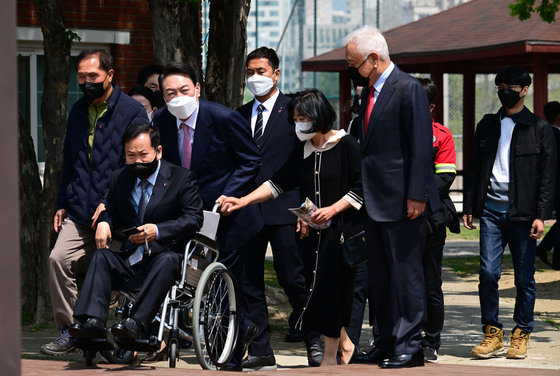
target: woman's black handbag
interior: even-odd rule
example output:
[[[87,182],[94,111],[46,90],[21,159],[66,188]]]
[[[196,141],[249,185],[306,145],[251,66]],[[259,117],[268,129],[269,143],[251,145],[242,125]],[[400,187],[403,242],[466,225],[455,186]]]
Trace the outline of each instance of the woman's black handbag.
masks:
[[[344,264],[349,268],[356,268],[361,264],[367,261],[366,249],[365,244],[365,231],[362,231],[357,234],[351,237],[345,239],[343,234],[341,234],[340,241],[340,248]]]

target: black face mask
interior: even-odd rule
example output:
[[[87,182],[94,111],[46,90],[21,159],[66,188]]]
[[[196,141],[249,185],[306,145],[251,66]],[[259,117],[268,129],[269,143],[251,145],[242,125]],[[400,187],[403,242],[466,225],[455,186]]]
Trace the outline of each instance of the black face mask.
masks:
[[[520,93],[514,90],[508,89],[510,88],[506,88],[502,89],[498,89],[498,96],[501,103],[505,108],[511,108],[513,107],[519,102],[520,98]]]
[[[152,160],[154,161],[144,163],[142,162],[138,162],[127,164],[126,163],[126,167],[137,177],[142,180],[147,178],[153,174],[157,169],[159,160],[158,162],[157,156]]]
[[[78,85],[85,96],[88,101],[91,102],[99,98],[104,94],[106,90],[103,88],[103,84],[105,81],[104,79],[102,82],[96,83],[86,82]]]
[[[369,77],[373,71],[373,67],[368,77],[363,77],[359,72],[360,67],[367,61],[367,57],[357,68],[353,67],[349,67],[349,75],[355,86],[368,87],[369,87]]]

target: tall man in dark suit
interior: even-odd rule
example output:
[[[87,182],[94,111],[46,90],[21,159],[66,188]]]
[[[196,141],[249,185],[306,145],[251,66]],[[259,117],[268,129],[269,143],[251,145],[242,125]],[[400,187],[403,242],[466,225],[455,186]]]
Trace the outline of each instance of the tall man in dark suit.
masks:
[[[372,279],[375,313],[380,329],[380,336],[373,351],[363,357],[383,368],[394,368],[424,365],[424,360],[421,345],[421,333],[424,323],[426,299],[422,266],[422,256],[426,230],[426,204],[428,200],[434,210],[440,206],[435,188],[432,167],[432,124],[427,96],[419,81],[401,71],[390,61],[386,41],[377,28],[365,26],[347,35],[346,58],[351,72],[357,79],[357,85],[365,87],[359,116],[363,119],[360,138],[363,160],[362,166],[364,197],[367,215],[365,226],[370,275]]]
[[[196,173],[200,187],[200,193],[205,210],[211,210],[219,197],[223,195],[238,197],[253,191],[261,163],[260,153],[254,141],[246,121],[240,114],[219,104],[200,99],[200,85],[193,69],[184,63],[173,62],[166,65],[160,78],[160,87],[168,106],[155,114],[153,123],[161,132],[163,151],[163,158],[170,162],[187,168]],[[220,261],[233,272],[238,281],[242,281],[244,255],[243,246],[259,232],[263,224],[258,206],[245,208],[234,215],[221,217],[217,238],[220,248]],[[233,360],[234,369],[241,367],[241,349]],[[250,327],[252,334],[248,333],[248,338],[255,334],[256,328]]]
[[[258,205],[264,221],[264,227],[248,245],[243,278],[243,287],[248,319],[257,325],[259,330],[249,347],[249,355],[243,362],[243,368],[247,370],[272,370],[277,368],[270,342],[270,332],[264,282],[264,260],[268,244],[270,241],[274,258],[274,266],[279,282],[289,298],[293,311],[289,318],[290,332],[287,337],[294,334],[297,319],[302,312],[307,294],[303,263],[298,251],[296,227],[296,217],[287,209],[300,206],[299,191],[293,190],[283,194],[276,199]],[[280,78],[279,59],[275,51],[266,47],[260,47],[249,54],[247,58],[247,87],[255,95],[254,99],[237,110],[247,121],[254,139],[262,155],[263,163],[254,183],[259,186],[270,178],[286,161],[299,142],[295,134],[294,127],[288,123],[288,114],[286,107],[290,100],[277,87],[277,83]],[[321,352],[317,347],[318,337],[305,333],[305,340],[308,351],[310,365],[319,365],[321,361]]]
[[[115,172],[107,200],[107,209],[101,213],[97,227],[95,239],[98,249],[94,252],[73,316],[79,322],[69,327],[71,336],[81,339],[104,338],[111,292],[128,279],[137,278],[144,280],[129,317],[113,326],[112,334],[123,339],[135,339],[145,332],[163,301],[168,290],[180,276],[183,253],[186,243],[203,225],[202,202],[198,193],[198,185],[194,174],[183,168],[161,160],[162,154],[158,132],[148,124],[138,124],[127,129],[123,136],[123,142],[126,159],[126,167]],[[139,232],[129,236],[123,243],[119,251],[109,250],[108,245],[117,229],[136,227]]]

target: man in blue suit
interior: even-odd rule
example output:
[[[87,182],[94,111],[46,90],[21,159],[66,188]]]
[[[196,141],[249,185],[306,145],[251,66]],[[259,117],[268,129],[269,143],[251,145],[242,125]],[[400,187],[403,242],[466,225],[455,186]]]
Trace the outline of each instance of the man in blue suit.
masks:
[[[249,355],[243,362],[243,369],[248,370],[276,370],[276,362],[270,343],[270,332],[264,282],[264,261],[268,243],[270,242],[274,258],[274,267],[280,283],[287,295],[293,310],[289,320],[290,332],[286,337],[288,341],[297,340],[298,333],[301,342],[301,335],[295,328],[298,317],[302,314],[307,294],[303,262],[298,251],[296,224],[296,218],[288,209],[300,206],[300,192],[295,189],[284,193],[277,199],[258,204],[264,221],[264,227],[248,245],[243,278],[243,286],[247,316],[251,322],[256,324],[259,330],[249,347]],[[292,152],[300,143],[296,137],[294,127],[288,123],[288,112],[286,108],[291,99],[277,89],[277,83],[280,78],[279,59],[275,51],[266,47],[260,47],[249,54],[247,58],[247,86],[256,98],[237,110],[248,122],[249,129],[262,155],[263,164],[255,181],[257,187],[271,178],[289,158]],[[318,336],[305,333],[304,338],[308,352],[308,361],[310,365],[318,366],[322,358]]]
[[[247,194],[255,188],[255,182],[261,163],[261,157],[245,119],[238,113],[219,104],[200,99],[200,85],[193,69],[184,63],[172,62],[165,66],[160,78],[160,85],[167,107],[154,115],[153,124],[160,130],[163,149],[163,158],[172,163],[183,166],[196,173],[200,188],[199,191],[205,210],[211,210],[220,195],[239,197]],[[221,217],[217,238],[220,247],[220,256],[219,261],[232,271],[241,286],[244,257],[244,245],[259,232],[263,224],[258,206],[248,207],[233,215]],[[241,369],[241,348],[233,359],[233,369]],[[253,337],[257,329],[253,325],[247,332],[246,340]]]
[[[416,79],[401,71],[390,61],[386,41],[377,28],[365,26],[347,35],[346,58],[357,85],[364,87],[359,115],[362,120],[359,134],[363,160],[362,167],[364,197],[367,215],[365,226],[370,275],[372,282],[375,312],[380,329],[380,336],[373,351],[368,354],[358,357],[358,361],[378,363],[381,368],[397,368],[424,365],[421,343],[426,301],[422,263],[422,256],[426,230],[426,210],[436,210],[439,206],[432,168],[432,132],[428,98],[421,84]]]

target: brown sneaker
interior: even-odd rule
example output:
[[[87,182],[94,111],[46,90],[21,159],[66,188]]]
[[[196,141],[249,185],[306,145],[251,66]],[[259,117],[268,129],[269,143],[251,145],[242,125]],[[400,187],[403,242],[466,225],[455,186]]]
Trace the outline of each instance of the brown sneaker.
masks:
[[[480,345],[474,347],[471,353],[473,357],[484,358],[488,358],[497,356],[501,355],[506,351],[503,347],[503,330],[497,327],[488,325],[486,327],[485,336]]]
[[[507,359],[522,359],[526,358],[527,354],[527,348],[529,343],[530,337],[530,333],[520,329],[521,328],[516,328],[509,336],[510,343],[510,347],[507,353]]]

